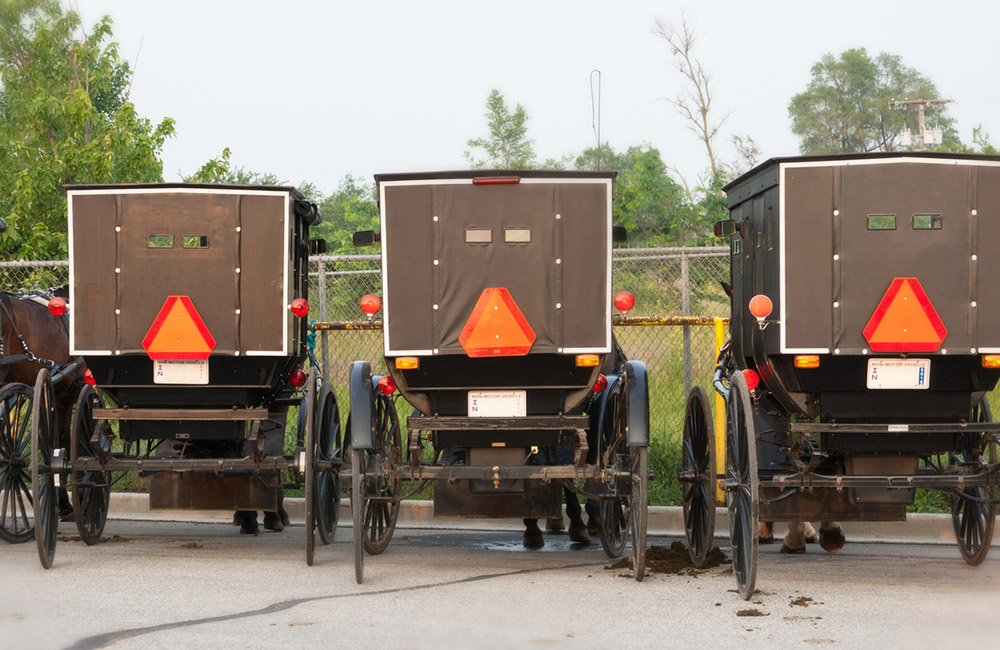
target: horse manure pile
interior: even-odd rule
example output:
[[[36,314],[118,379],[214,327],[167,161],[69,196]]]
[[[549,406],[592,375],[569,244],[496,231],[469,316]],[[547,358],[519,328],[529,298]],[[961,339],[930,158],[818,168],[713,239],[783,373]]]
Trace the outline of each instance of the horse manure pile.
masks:
[[[736,616],[741,617],[756,617],[769,616],[769,614],[763,612],[755,608],[751,608],[737,611]]]
[[[669,548],[657,545],[653,545],[648,548],[646,554],[646,562],[648,571],[654,573],[695,576],[707,569],[718,567],[724,563],[728,563],[730,559],[716,546],[707,554],[705,566],[701,569],[697,569],[692,565],[687,547],[683,542],[674,541]],[[624,557],[617,562],[605,567],[606,570],[633,569],[631,558]]]
[[[811,597],[805,596],[797,598],[791,598],[790,600],[789,607],[797,606],[802,607],[808,607],[812,605],[821,605],[825,603],[814,601]]]

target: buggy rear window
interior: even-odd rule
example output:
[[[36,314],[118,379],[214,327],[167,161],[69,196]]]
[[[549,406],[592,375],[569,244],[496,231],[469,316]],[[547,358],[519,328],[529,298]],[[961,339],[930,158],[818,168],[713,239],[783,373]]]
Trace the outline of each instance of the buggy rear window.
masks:
[[[208,248],[208,237],[204,235],[184,235],[184,248]]]
[[[892,214],[870,214],[867,218],[867,230],[896,230],[896,216]]]
[[[941,229],[941,214],[914,214],[912,218],[912,226],[914,230],[936,230]]]
[[[148,248],[173,248],[173,236],[168,234],[150,234],[148,237]]]

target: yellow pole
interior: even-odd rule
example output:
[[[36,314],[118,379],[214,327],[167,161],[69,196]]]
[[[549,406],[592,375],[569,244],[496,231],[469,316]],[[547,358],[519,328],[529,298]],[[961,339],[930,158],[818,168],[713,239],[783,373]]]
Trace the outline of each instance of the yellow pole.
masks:
[[[725,399],[713,388],[713,392],[715,396],[715,428],[716,464],[716,476],[723,476],[725,472],[725,438],[726,424]],[[714,321],[716,342],[716,359],[725,341],[725,329],[726,319],[716,317]],[[718,505],[726,505],[721,480],[716,482],[716,500]]]

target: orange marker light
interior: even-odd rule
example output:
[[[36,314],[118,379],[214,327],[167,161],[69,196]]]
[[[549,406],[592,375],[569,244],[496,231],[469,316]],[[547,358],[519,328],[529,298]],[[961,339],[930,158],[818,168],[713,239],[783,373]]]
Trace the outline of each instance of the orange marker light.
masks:
[[[820,357],[817,355],[796,355],[794,358],[794,364],[796,368],[818,368],[820,365]]]
[[[1000,354],[987,354],[982,356],[982,367],[991,369],[995,369],[1000,368]]]
[[[622,291],[615,295],[614,302],[615,306],[622,312],[626,312],[632,309],[635,304],[635,298],[629,291]]]
[[[769,297],[763,294],[759,294],[750,299],[749,305],[749,309],[752,315],[759,321],[760,321],[766,318],[771,314],[773,307],[772,301]]]
[[[395,360],[395,367],[398,369],[406,370],[419,369],[419,357],[397,357]]]
[[[381,301],[378,296],[371,294],[367,294],[361,298],[360,303],[361,308],[364,313],[371,316],[378,312],[381,307]]]
[[[576,355],[576,366],[581,367],[594,367],[600,365],[600,360],[599,355],[593,354],[582,354],[580,355]]]

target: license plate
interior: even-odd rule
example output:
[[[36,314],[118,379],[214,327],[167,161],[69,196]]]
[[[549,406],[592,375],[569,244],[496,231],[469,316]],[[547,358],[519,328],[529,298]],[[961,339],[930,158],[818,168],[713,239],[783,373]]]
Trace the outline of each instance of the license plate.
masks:
[[[468,391],[468,417],[524,417],[526,413],[526,391],[521,390],[513,391]]]
[[[872,389],[927,389],[929,385],[930,359],[877,359],[873,358],[868,360],[867,388]]]
[[[182,360],[154,361],[154,375],[153,380],[155,384],[208,384],[209,375],[208,360]]]

